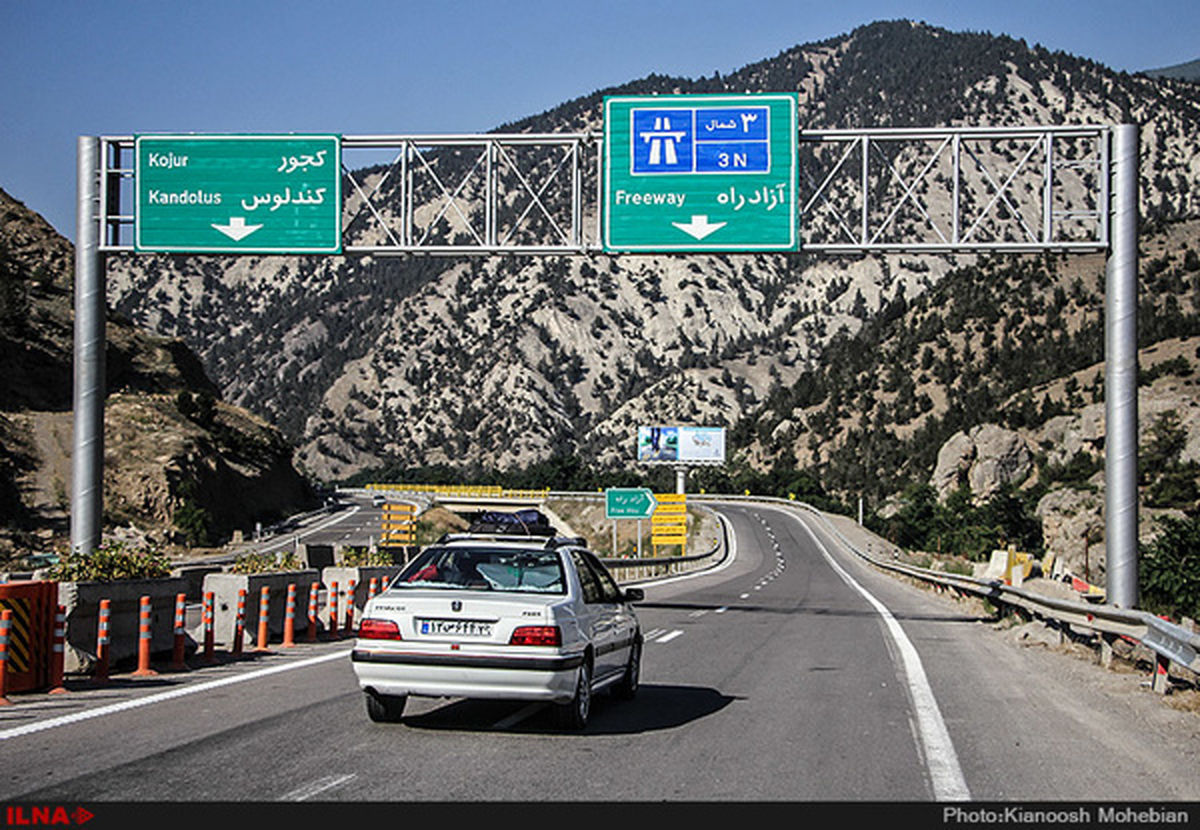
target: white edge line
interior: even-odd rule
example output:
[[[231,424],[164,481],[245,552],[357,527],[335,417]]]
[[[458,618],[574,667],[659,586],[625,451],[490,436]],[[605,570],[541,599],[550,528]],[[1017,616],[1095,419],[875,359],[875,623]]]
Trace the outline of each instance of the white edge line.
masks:
[[[317,780],[303,787],[295,789],[281,797],[280,801],[304,801],[321,793],[339,786],[355,778],[356,774],[351,773],[338,776],[328,776]]]
[[[334,653],[283,664],[229,677],[187,686],[122,702],[28,724],[0,731],[1,741],[142,707],[286,671],[307,667],[328,661],[343,658],[349,654],[349,650],[342,650]]]
[[[936,801],[968,801],[971,797],[952,742],[917,651],[896,619],[886,607],[855,580],[832,556],[810,527],[799,515],[795,517],[817,545],[825,559],[844,581],[870,603],[881,617],[901,657],[909,691],[913,704],[925,759]]]

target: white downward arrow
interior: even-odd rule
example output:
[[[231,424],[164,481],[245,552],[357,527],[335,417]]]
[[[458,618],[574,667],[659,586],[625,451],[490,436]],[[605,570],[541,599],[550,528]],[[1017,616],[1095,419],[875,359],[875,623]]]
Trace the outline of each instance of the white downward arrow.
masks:
[[[690,223],[672,222],[673,225],[698,240],[702,240],[709,235],[727,224],[726,222],[709,223],[707,215],[692,215]]]
[[[231,217],[228,225],[222,225],[213,223],[212,227],[235,241],[239,241],[263,226],[261,224],[255,225],[246,225],[244,217]]]

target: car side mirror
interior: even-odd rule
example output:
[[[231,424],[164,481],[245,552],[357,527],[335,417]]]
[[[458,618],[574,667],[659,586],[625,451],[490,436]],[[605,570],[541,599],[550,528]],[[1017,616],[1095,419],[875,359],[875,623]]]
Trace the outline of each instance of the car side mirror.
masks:
[[[640,588],[629,588],[624,590],[623,595],[623,602],[635,602],[644,600],[644,591]]]

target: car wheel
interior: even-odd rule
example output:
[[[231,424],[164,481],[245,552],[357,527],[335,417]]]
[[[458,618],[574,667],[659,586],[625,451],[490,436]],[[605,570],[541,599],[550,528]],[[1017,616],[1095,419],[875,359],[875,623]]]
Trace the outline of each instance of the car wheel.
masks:
[[[365,695],[367,712],[370,719],[375,722],[393,723],[401,720],[406,701],[406,696],[385,695],[372,691],[367,691]]]
[[[556,710],[556,718],[560,727],[573,730],[579,730],[586,726],[590,713],[592,694],[591,684],[592,676],[592,664],[589,656],[581,665],[577,675],[575,692],[573,698],[567,703],[559,704]]]
[[[640,666],[642,647],[642,642],[640,637],[634,640],[630,650],[629,661],[622,679],[613,687],[614,696],[626,700],[631,699],[635,696],[640,684]]]

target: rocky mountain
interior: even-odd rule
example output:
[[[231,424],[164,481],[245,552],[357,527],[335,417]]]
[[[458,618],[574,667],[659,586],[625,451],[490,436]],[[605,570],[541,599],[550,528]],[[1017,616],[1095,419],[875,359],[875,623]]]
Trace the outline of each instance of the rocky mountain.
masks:
[[[115,314],[107,322],[104,532],[166,547],[173,543],[204,545],[225,540],[233,529],[252,530],[257,520],[270,522],[310,505],[311,487],[292,466],[291,451],[279,432],[259,417],[222,401],[218,387],[208,378],[197,356],[179,339],[146,333]],[[0,560],[62,546],[68,536],[71,465],[73,354],[73,247],[38,215],[0,189],[0,363],[5,369],[0,375]]]
[[[227,399],[276,422],[297,447],[296,462],[319,479],[338,480],[375,470],[439,464],[504,472],[571,455],[599,469],[632,469],[634,429],[647,422],[722,425],[731,429],[733,464],[708,478],[716,486],[734,470],[808,469],[840,498],[867,491],[875,505],[913,481],[928,481],[945,440],[996,419],[1027,417],[1035,385],[1061,383],[1100,361],[1102,257],[822,256],[788,255],[508,257],[114,257],[109,265],[110,303],[140,325],[191,344]],[[1115,72],[1093,61],[987,33],[955,33],[906,20],[869,24],[842,36],[792,48],[725,76],[689,79],[656,75],[581,97],[498,132],[577,132],[599,129],[605,94],[797,91],[806,128],[1139,123],[1142,143],[1141,210],[1147,229],[1177,227],[1189,239],[1200,210],[1199,88],[1185,81]],[[1095,390],[1072,388],[1065,407]],[[1032,289],[1043,306],[1025,308]],[[370,232],[352,228],[350,242]],[[1160,298],[1186,296],[1186,286]]]

